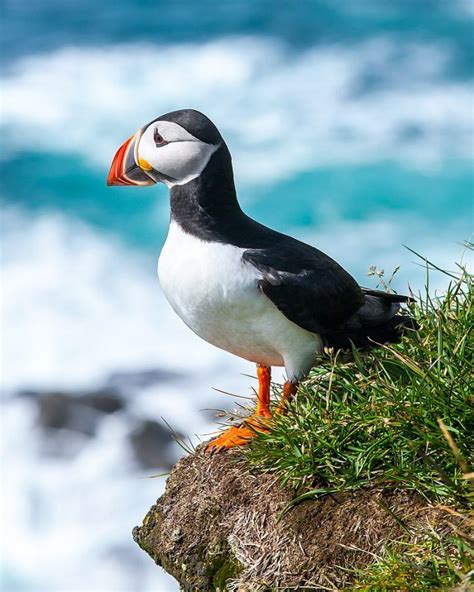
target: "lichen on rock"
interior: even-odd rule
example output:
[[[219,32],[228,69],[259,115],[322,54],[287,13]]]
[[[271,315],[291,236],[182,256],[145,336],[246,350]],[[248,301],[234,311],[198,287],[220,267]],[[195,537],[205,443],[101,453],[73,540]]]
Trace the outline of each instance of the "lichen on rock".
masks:
[[[192,454],[179,461],[168,479],[165,493],[149,511],[140,527],[135,527],[133,534],[135,540],[157,563],[178,580],[183,591],[202,592],[289,590],[305,589],[309,590],[336,589],[351,584],[351,570],[367,565],[384,546],[399,537],[408,526],[414,535],[436,517],[439,511],[427,505],[426,501],[412,492],[374,488],[323,497],[302,503],[282,513],[295,494],[291,489],[281,487],[273,475],[252,473],[237,450],[211,455],[201,446]]]

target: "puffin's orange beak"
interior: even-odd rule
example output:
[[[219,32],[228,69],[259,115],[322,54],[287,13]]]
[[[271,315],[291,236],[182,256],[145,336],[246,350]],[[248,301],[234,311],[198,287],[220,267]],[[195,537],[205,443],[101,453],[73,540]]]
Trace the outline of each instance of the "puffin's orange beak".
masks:
[[[143,186],[152,185],[156,183],[138,164],[137,152],[138,144],[143,130],[140,130],[126,141],[118,150],[112,162],[107,181],[107,186],[123,186],[130,185]]]

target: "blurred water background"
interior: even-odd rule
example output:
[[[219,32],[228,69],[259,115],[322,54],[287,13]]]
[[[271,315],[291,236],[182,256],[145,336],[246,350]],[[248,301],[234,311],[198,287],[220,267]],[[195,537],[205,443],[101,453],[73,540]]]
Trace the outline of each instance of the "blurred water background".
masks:
[[[404,243],[448,269],[463,255],[462,243],[472,232],[473,168],[473,2],[469,0],[350,0],[300,0],[296,3],[267,0],[200,1],[93,0],[4,0],[2,11],[1,183],[2,227],[2,581],[2,591],[168,592],[178,587],[134,545],[129,532],[162,491],[164,480],[142,478],[167,469],[180,454],[160,417],[195,442],[216,427],[211,413],[201,409],[230,406],[231,400],[211,388],[250,395],[253,366],[201,342],[186,329],[164,301],[155,273],[156,259],[165,238],[169,213],[166,188],[106,188],[105,179],[115,149],[141,125],[169,110],[193,106],[209,115],[221,130],[233,154],[239,196],[245,211],[268,225],[311,242],[341,262],[361,283],[374,285],[365,275],[370,264],[389,271],[401,264],[395,285],[400,290],[422,288],[426,275]],[[444,280],[435,278],[433,287],[442,289]]]

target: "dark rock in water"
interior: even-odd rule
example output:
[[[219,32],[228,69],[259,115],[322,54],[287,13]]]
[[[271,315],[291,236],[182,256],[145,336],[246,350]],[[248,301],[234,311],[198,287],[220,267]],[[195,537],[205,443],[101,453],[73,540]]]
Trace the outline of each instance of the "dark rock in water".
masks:
[[[101,422],[107,415],[122,411],[121,420],[133,430],[129,435],[129,442],[136,459],[143,469],[170,469],[178,458],[174,436],[183,437],[179,434],[175,434],[163,424],[147,419],[139,420],[132,414],[126,413],[126,390],[138,387],[143,388],[156,382],[181,378],[179,374],[158,370],[151,370],[142,372],[118,373],[111,376],[107,386],[96,390],[71,392],[61,391],[40,392],[31,390],[23,390],[15,395],[27,398],[36,406],[38,411],[36,421],[42,431],[40,445],[42,454],[47,456],[71,458],[78,454],[97,432]]]
[[[215,592],[229,589],[246,591],[275,590],[326,590],[329,582],[332,589],[350,589],[357,568],[363,568],[388,544],[401,537],[414,542],[424,531],[445,529],[453,517],[438,507],[430,507],[422,497],[411,491],[376,487],[309,500],[283,512],[295,494],[289,487],[282,488],[274,475],[252,473],[237,449],[209,455],[202,445],[192,454],[180,460],[168,478],[165,493],[149,511],[140,527],[134,527],[133,536],[138,545],[179,582],[182,590],[189,592]]]
[[[121,411],[126,411],[126,397],[124,393],[133,388],[143,388],[160,381],[181,378],[179,374],[158,370],[150,370],[142,372],[118,373],[111,376],[106,387],[94,390],[70,392],[63,391],[51,392],[23,391],[16,396],[28,397],[38,409],[36,422],[42,429],[41,451],[48,456],[71,458],[78,453],[91,437],[95,436],[102,420],[108,415]],[[177,460],[178,456],[174,436],[183,437],[179,434],[175,434],[163,424],[152,420],[137,420],[132,414],[123,413],[122,420],[134,429],[129,435],[129,442],[136,459],[143,469],[170,469]]]
[[[84,405],[92,408],[100,412],[107,414],[113,413],[124,408],[124,402],[119,393],[118,390],[109,388],[90,392],[79,397],[78,402]]]
[[[118,389],[141,388],[152,386],[159,383],[173,381],[181,379],[186,375],[163,369],[148,369],[146,370],[125,372],[125,371],[112,373],[107,380],[107,386],[118,388]]]
[[[171,432],[167,427],[160,423],[150,420],[143,420],[141,424],[130,434],[130,440],[136,459],[144,469],[163,468],[168,469],[173,466],[177,459],[172,445],[175,441],[175,437],[182,437],[181,434]]]
[[[38,397],[37,402],[39,410],[38,419],[38,423],[44,428],[61,429],[65,428],[74,431],[90,436],[95,434],[99,418],[95,410],[76,401],[76,397],[67,395],[63,393],[49,393]]]
[[[35,400],[38,406],[38,424],[44,428],[53,429],[66,429],[78,432],[88,436],[94,436],[99,423],[104,414],[113,413],[123,408],[124,404],[122,398],[113,390],[99,390],[86,393],[82,395],[68,394],[61,392],[54,392],[36,395]]]

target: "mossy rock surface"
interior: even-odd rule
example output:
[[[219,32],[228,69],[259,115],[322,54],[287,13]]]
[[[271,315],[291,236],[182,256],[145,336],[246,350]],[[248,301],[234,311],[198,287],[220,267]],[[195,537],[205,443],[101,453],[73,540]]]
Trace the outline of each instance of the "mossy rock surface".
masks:
[[[179,461],[168,479],[165,493],[148,512],[141,526],[134,529],[134,539],[156,563],[177,579],[185,592],[292,590],[299,589],[326,590],[329,584],[342,588],[351,584],[351,569],[366,566],[383,548],[410,530],[413,538],[420,537],[429,524],[445,529],[445,517],[441,510],[428,506],[425,500],[412,492],[373,488],[351,493],[332,495],[298,504],[282,516],[282,512],[295,494],[289,489],[282,489],[274,476],[251,473],[237,450],[209,456],[202,446],[194,453]]]

